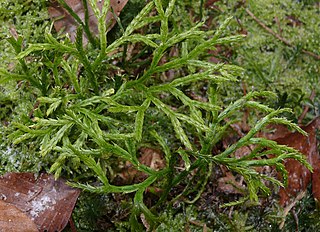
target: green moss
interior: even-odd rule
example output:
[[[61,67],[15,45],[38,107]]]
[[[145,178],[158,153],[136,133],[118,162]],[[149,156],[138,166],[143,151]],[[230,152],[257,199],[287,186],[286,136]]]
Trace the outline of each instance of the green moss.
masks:
[[[234,59],[230,62],[234,62],[242,66],[246,71],[246,78],[244,82],[246,86],[246,90],[251,89],[262,90],[267,89],[279,93],[279,98],[285,99],[282,96],[287,95],[284,103],[280,106],[278,102],[270,102],[274,107],[285,106],[293,109],[295,113],[294,118],[298,118],[302,112],[301,107],[307,103],[313,89],[317,94],[312,104],[319,102],[319,86],[314,84],[319,82],[319,61],[301,51],[304,49],[319,55],[319,29],[320,16],[317,4],[313,2],[297,1],[286,0],[286,1],[271,0],[269,1],[250,1],[244,4],[238,4],[238,1],[220,1],[216,4],[220,8],[220,12],[215,11],[214,16],[218,22],[231,14],[238,19],[229,26],[232,31],[238,31],[247,34],[246,38],[241,45],[232,47],[234,54]],[[291,43],[292,47],[286,45],[261,27],[244,9],[249,9],[257,18],[276,33]],[[313,117],[319,113],[319,108],[313,108],[316,110],[307,115],[305,122],[310,121]],[[300,100],[295,100],[297,91],[300,91],[299,96]],[[242,90],[238,88],[240,95]]]
[[[2,65],[5,64],[16,63],[15,59],[14,61],[15,54],[12,48],[5,39],[10,36],[10,31],[16,31],[17,34],[23,36],[24,40],[24,45],[31,43],[40,42],[44,41],[43,35],[46,27],[50,25],[50,23],[46,7],[48,2],[44,0],[30,1],[32,0],[24,1],[19,0],[15,1],[1,1],[0,4],[0,46],[1,50],[0,61]]]

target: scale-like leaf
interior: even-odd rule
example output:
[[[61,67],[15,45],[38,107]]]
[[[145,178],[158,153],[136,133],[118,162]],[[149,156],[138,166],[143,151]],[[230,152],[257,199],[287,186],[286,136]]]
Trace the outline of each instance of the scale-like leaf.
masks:
[[[60,128],[57,132],[50,140],[45,143],[42,144],[40,150],[40,154],[43,156],[47,155],[50,151],[54,149],[58,142],[60,142],[62,138],[65,134],[73,125],[73,123],[69,123]]]

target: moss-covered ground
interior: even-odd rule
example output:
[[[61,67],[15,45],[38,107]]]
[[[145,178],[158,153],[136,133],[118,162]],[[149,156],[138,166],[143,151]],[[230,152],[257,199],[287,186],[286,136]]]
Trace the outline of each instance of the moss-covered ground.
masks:
[[[212,62],[223,62],[227,64],[236,64],[245,70],[238,82],[232,83],[228,82],[220,85],[218,102],[225,107],[252,90],[262,91],[266,90],[274,92],[278,97],[274,100],[266,100],[262,102],[274,108],[291,108],[294,113],[285,115],[296,123],[304,124],[319,115],[320,99],[320,86],[319,82],[320,72],[320,5],[318,1],[271,0],[243,1],[236,0],[228,1],[181,0],[176,2],[173,18],[169,26],[179,32],[196,25],[201,20],[204,28],[216,29],[227,17],[234,16],[224,35],[246,34],[244,41],[216,47],[208,52],[207,59]],[[319,212],[309,186],[306,196],[294,206],[292,212],[288,214],[284,228],[279,230],[281,208],[278,204],[277,188],[272,189],[273,193],[266,197],[262,197],[257,205],[244,204],[228,207],[222,207],[225,203],[238,200],[241,194],[233,191],[229,193],[219,190],[218,181],[224,174],[220,166],[215,166],[200,197],[196,202],[189,204],[187,199],[181,198],[168,206],[159,216],[160,222],[155,231],[320,231]],[[23,91],[19,86],[25,83],[13,82],[2,84],[0,79],[0,174],[13,171],[48,172],[55,158],[49,155],[44,157],[36,155],[38,147],[32,142],[13,147],[7,136],[14,129],[8,126],[12,120],[16,120],[20,117],[28,117],[36,99],[36,93]],[[13,1],[0,1],[0,67],[12,71],[18,64],[15,51],[6,39],[13,33],[23,36],[23,46],[32,43],[40,43],[45,40],[44,31],[53,25],[47,13],[48,1],[43,0]],[[78,231],[130,231],[130,211],[133,205],[133,194],[99,194],[84,192],[80,197],[73,213],[73,219]],[[122,26],[116,25],[108,35],[108,41],[113,41],[121,36],[121,26],[126,27],[132,19],[143,7],[146,1],[131,0],[121,13]],[[246,125],[252,126],[259,114],[253,111],[251,112],[241,112],[241,118],[246,120]],[[135,73],[134,69],[141,68],[149,59],[140,54],[137,61],[141,62],[141,66],[123,63],[125,69]],[[205,97],[201,89],[206,86],[194,86],[187,90],[198,98]],[[152,207],[158,199],[155,194],[147,193],[144,198],[146,205]],[[72,176],[66,166],[66,171],[61,173],[63,177],[78,180],[89,178],[84,174]],[[168,202],[189,183],[183,183],[171,191],[168,197]],[[151,111],[149,117],[154,117],[161,125],[162,115],[153,115]],[[222,140],[215,149],[222,150],[226,147]],[[122,179],[115,178],[113,182],[121,184]],[[145,230],[148,225],[140,218]],[[155,28],[143,28],[152,32]],[[173,147],[176,138],[172,136]],[[198,180],[192,179],[195,186]],[[169,129],[162,133],[171,133]],[[71,231],[70,227],[65,231]],[[242,177],[236,176],[237,180]],[[54,35],[59,35],[53,31]]]

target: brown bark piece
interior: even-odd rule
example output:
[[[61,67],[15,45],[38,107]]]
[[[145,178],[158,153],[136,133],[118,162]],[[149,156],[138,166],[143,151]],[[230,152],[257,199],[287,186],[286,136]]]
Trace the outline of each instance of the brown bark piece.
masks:
[[[0,198],[6,202],[14,205],[28,216],[37,226],[40,231],[45,231],[49,232],[58,231],[62,231],[67,224],[72,212],[77,199],[80,193],[80,190],[69,187],[62,179],[55,180],[52,175],[42,174],[37,178],[31,173],[8,173],[0,178]]]

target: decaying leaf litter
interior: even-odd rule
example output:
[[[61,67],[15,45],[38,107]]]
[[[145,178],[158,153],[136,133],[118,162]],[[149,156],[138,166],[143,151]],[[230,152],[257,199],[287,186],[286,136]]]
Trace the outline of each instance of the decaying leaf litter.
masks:
[[[77,29],[80,24],[86,24],[89,29],[94,36],[98,35],[99,31],[98,21],[89,3],[88,2],[85,8],[82,0],[71,0],[65,1],[66,6],[60,1],[54,0],[48,8],[48,12],[54,23],[55,30],[58,32],[68,34],[72,42],[74,42],[76,37]],[[115,17],[119,16],[121,11],[124,7],[127,4],[128,0],[111,0],[110,4],[112,11],[108,12],[106,19],[106,23],[108,30],[111,30],[112,28],[117,22]],[[88,42],[88,36],[90,36],[89,32],[84,32],[83,38],[85,46]],[[99,8],[101,12],[105,1],[97,1],[98,8]],[[72,16],[73,15],[77,15],[77,20]],[[65,7],[70,7],[69,9]]]
[[[8,231],[12,232],[17,231],[38,232],[38,229],[35,223],[24,213],[15,206],[6,202],[2,200],[0,200],[0,227],[1,231]]]
[[[71,216],[73,208],[80,193],[80,189],[74,189],[70,187],[62,180],[54,180],[53,175],[41,174],[37,177],[32,173],[8,173],[0,178],[0,193],[2,204],[2,216],[1,220],[3,223],[1,230],[10,226],[10,224],[17,223],[17,227],[24,224],[28,224],[31,229],[35,227],[30,225],[30,221],[35,224],[39,231],[62,231],[67,224]],[[13,215],[6,212],[5,202],[9,207],[16,207],[20,216],[16,218]]]

